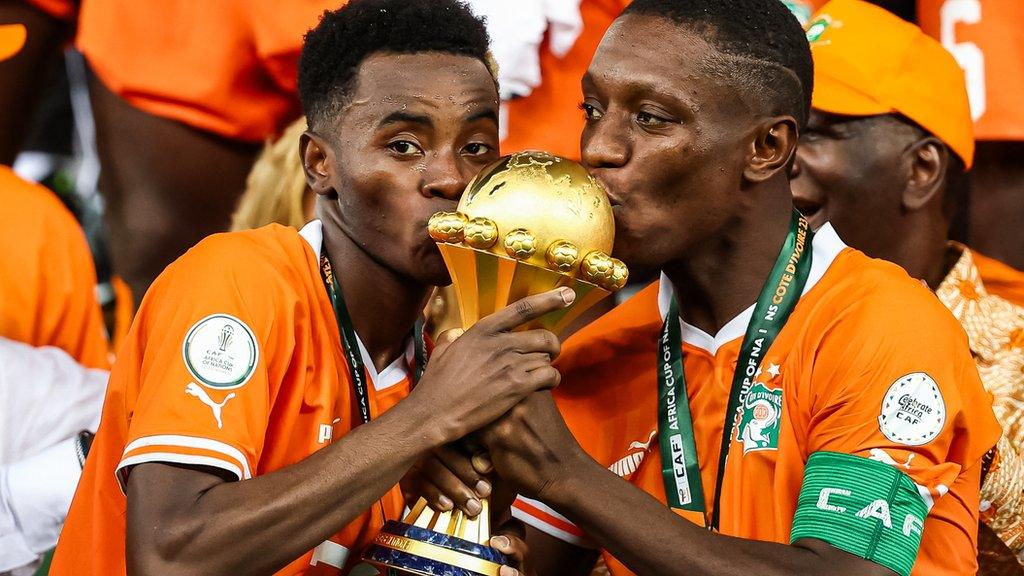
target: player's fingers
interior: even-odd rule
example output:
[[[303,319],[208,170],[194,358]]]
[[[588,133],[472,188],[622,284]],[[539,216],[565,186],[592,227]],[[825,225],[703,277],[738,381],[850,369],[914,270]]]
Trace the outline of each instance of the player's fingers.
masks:
[[[576,294],[571,288],[562,287],[550,291],[525,297],[494,313],[480,320],[476,326],[494,333],[506,331],[510,331],[519,326],[527,323],[548,313],[568,306],[575,300]]]
[[[511,342],[514,349],[522,354],[542,353],[547,355],[549,360],[553,360],[559,355],[561,344],[558,338],[552,332],[542,329],[535,329],[526,331],[513,333],[503,337]]]
[[[561,376],[559,371],[549,364],[542,364],[530,369],[527,373],[524,380],[528,388],[535,391],[551,389],[557,387],[560,382]]]
[[[454,503],[449,497],[445,495],[441,489],[425,478],[417,482],[417,491],[420,497],[422,497],[432,509],[444,512],[454,510]]]
[[[480,474],[489,474],[495,469],[488,453],[482,450],[483,451],[478,452],[472,456],[471,461],[474,470]]]
[[[422,466],[421,470],[426,479],[438,491],[437,502],[450,502],[467,514],[471,517],[478,515],[482,509],[482,505],[477,495],[472,487],[468,486],[457,476],[440,460],[436,458],[429,458]]]
[[[520,571],[528,573],[527,564],[529,556],[529,548],[525,541],[525,530],[521,523],[515,520],[510,520],[497,529],[489,541],[489,545],[503,553],[507,559],[507,564],[503,567],[515,570],[517,575]],[[512,572],[502,572],[502,574],[512,574]]]
[[[466,486],[472,488],[478,497],[485,498],[489,496],[491,491],[491,485],[475,468],[471,460],[471,456],[451,445],[445,445],[434,451],[435,456]]]

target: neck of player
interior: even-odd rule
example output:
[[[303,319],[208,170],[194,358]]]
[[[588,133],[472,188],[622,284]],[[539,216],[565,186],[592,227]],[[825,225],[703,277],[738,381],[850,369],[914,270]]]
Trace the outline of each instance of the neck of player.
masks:
[[[756,301],[788,235],[793,207],[787,181],[763,183],[765,190],[745,192],[751,203],[737,214],[714,235],[697,243],[678,259],[665,267],[664,272],[672,283],[680,308],[680,314],[684,321],[712,335],[716,334],[723,326]]]
[[[324,235],[324,247],[331,261],[336,280],[339,284],[354,327],[361,341],[366,348],[377,371],[381,370],[405,353],[409,334],[422,312],[432,287],[416,283],[379,263],[335,225],[329,224],[325,218]]]

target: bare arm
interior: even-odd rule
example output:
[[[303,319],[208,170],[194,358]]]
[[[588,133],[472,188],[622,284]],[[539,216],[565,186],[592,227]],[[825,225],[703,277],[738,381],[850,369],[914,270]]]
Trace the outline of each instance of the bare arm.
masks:
[[[153,463],[139,464],[128,479],[127,562],[134,574],[270,574],[314,547],[369,508],[400,479],[413,463],[428,452],[497,418],[532,391],[557,385],[558,373],[549,364],[559,351],[558,339],[548,331],[511,332],[516,327],[572,302],[572,292],[552,291],[524,299],[478,322],[458,342],[433,357],[422,379],[410,396],[387,412],[294,465],[246,481],[231,482],[211,471]],[[486,385],[466,386],[467,375]]]
[[[432,416],[414,403],[402,402],[390,411],[292,466],[242,482],[229,482],[214,472],[157,463],[141,464],[131,472],[128,485],[127,558],[130,572],[137,574],[271,574],[324,541],[371,506],[398,481],[409,466],[443,438],[437,427],[426,427]]]
[[[593,539],[640,576],[697,575],[747,575],[756,573],[763,576],[810,574],[885,576],[894,573],[880,565],[852,555],[819,540],[807,539],[788,545],[735,538],[711,532],[684,519],[646,493],[626,482],[586,456],[574,468],[575,472],[563,485],[542,496],[568,517]]]
[[[581,448],[565,425],[549,392],[538,392],[515,407],[503,418],[480,434],[488,448],[495,468],[500,476],[515,483],[523,494],[547,503],[574,522],[593,540],[640,576],[699,575],[745,575],[756,573],[763,576],[809,574],[860,575],[892,575],[891,571],[877,564],[857,557],[817,540],[802,540],[790,545],[748,540],[715,534],[682,518],[651,496],[620,478],[589,457]],[[579,560],[565,558],[566,565]],[[540,551],[530,543],[535,555]],[[535,558],[537,565],[546,562]]]

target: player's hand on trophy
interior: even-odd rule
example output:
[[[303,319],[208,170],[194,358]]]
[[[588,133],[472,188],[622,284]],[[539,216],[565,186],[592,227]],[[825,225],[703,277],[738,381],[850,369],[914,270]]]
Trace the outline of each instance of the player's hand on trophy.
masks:
[[[492,469],[489,459],[484,453],[473,454],[462,441],[439,447],[415,464],[401,481],[401,487],[406,500],[410,505],[422,496],[433,510],[448,511],[456,508],[473,518],[482,511],[481,499],[491,497],[492,489],[491,482],[487,475]]]
[[[518,404],[500,419],[474,434],[488,448],[487,456],[503,486],[507,482],[522,495],[541,500],[553,490],[557,490],[559,481],[572,476],[571,471],[589,458],[577,442],[566,425],[550,392],[545,390],[534,393]]]
[[[564,287],[524,298],[478,321],[453,343],[430,359],[424,375],[407,400],[421,403],[436,408],[436,421],[446,441],[453,441],[493,421],[533,391],[551,388],[557,385],[561,376],[550,364],[560,351],[560,341],[551,331],[536,329],[516,332],[517,328],[556,310],[569,306],[575,300],[575,292]]]
[[[531,566],[528,545],[525,539],[525,526],[518,520],[510,518],[497,529],[489,540],[489,545],[503,553],[507,559],[507,564],[501,568],[500,576],[535,576],[536,572]]]

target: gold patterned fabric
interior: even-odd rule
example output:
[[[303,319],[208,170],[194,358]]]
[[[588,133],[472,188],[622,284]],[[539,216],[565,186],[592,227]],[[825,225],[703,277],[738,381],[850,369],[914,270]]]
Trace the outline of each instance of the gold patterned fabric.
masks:
[[[1024,309],[986,291],[968,248],[954,243],[953,248],[962,250],[961,257],[935,293],[961,323],[969,338],[970,346],[986,389],[993,395],[993,410],[1005,432],[997,447],[997,453],[982,488],[982,518],[1020,558],[1024,547],[1024,461],[1020,452],[1024,444]]]

